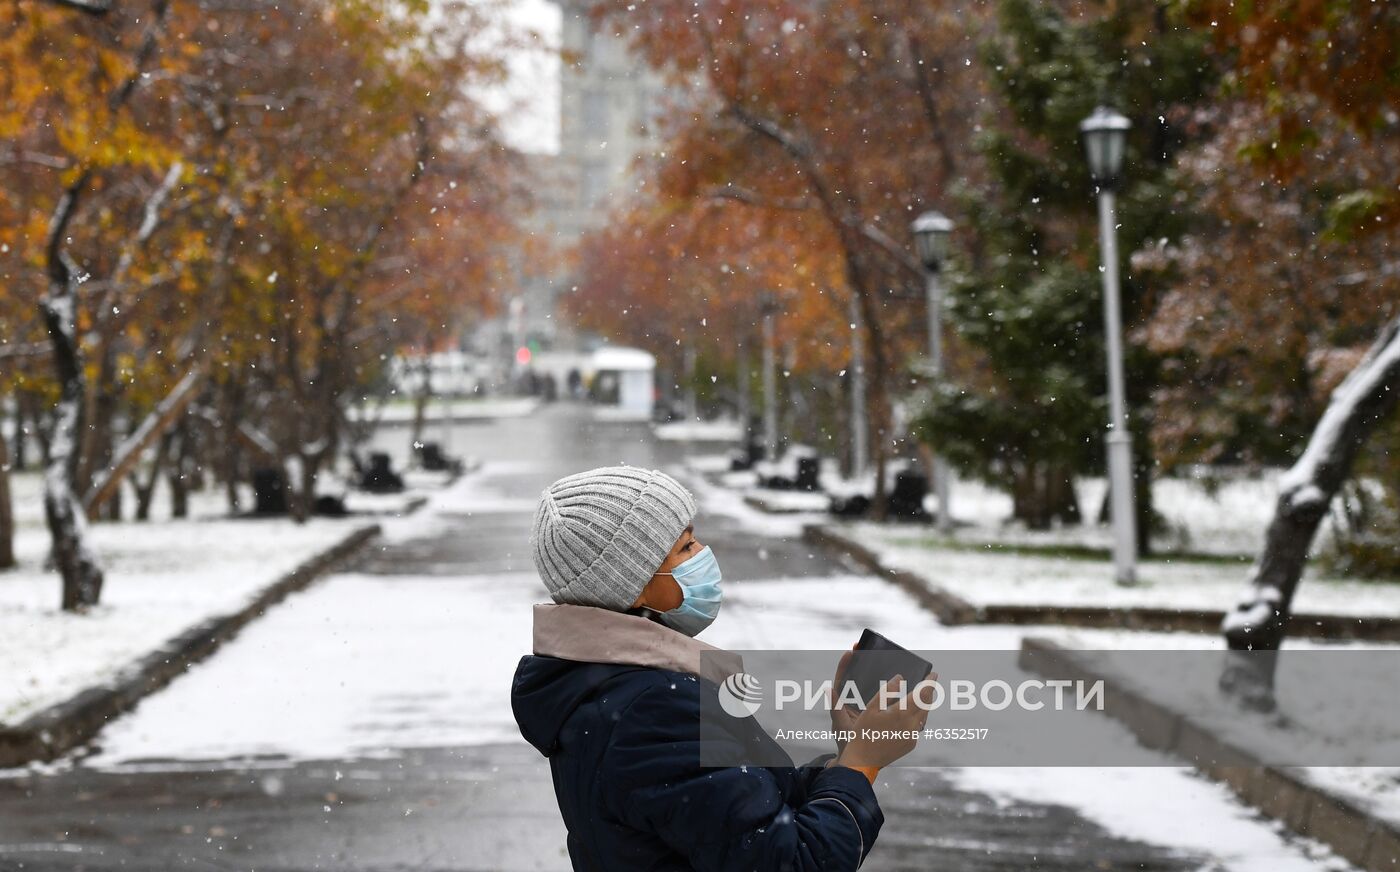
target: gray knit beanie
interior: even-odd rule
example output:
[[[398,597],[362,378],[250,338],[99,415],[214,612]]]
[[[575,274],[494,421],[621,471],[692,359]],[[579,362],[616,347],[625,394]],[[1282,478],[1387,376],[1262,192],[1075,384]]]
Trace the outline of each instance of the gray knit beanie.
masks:
[[[555,603],[595,606],[621,611],[630,608],[696,514],[696,501],[674,478],[661,472],[630,467],[604,467],[564,477],[544,491],[534,519],[531,542],[535,564]]]

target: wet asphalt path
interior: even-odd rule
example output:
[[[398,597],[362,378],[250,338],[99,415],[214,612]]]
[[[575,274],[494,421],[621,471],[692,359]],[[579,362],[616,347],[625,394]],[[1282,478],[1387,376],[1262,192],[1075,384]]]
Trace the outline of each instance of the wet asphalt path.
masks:
[[[78,761],[51,773],[0,777],[0,870],[216,870],[389,872],[393,870],[509,872],[569,868],[546,762],[520,740],[455,747],[421,748],[370,758],[290,761],[276,758],[195,762],[146,760],[141,767],[98,769]],[[437,577],[445,583],[498,573],[527,572],[530,564],[525,546],[532,502],[545,484],[561,474],[605,463],[668,465],[678,461],[680,447],[655,444],[643,427],[593,423],[575,410],[557,407],[526,418],[458,428],[456,444],[495,463],[476,483],[493,496],[482,508],[445,511],[431,534],[366,554],[352,570],[391,581],[397,577]],[[1065,807],[1006,801],[956,789],[938,770],[898,770],[879,790],[888,821],[866,870],[1163,870],[1210,869],[1209,861],[1117,837]],[[799,543],[773,539],[725,518],[701,517],[704,539],[724,556],[726,574],[748,579],[776,574],[814,577],[850,571]],[[203,665],[176,683],[210,681]],[[213,659],[237,657],[237,640]],[[321,586],[302,595],[315,598],[331,588]],[[288,639],[286,650],[295,653],[298,640]]]

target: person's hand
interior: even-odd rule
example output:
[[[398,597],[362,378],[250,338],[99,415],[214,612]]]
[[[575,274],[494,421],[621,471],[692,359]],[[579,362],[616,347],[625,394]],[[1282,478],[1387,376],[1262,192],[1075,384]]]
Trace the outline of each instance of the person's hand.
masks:
[[[852,734],[861,712],[859,708],[854,706],[836,706],[836,700],[843,685],[844,676],[854,651],[854,647],[843,654],[838,663],[833,683],[827,694],[828,707],[830,712],[832,730],[837,736],[838,755],[845,747],[848,741],[841,736]]]
[[[882,694],[878,694],[854,722],[855,737],[841,750],[835,764],[862,769],[880,769],[908,754],[916,747],[918,735],[927,721],[928,711],[916,704],[911,696],[912,688],[901,697],[882,704]],[[903,676],[895,676],[888,684],[898,687],[903,681]]]

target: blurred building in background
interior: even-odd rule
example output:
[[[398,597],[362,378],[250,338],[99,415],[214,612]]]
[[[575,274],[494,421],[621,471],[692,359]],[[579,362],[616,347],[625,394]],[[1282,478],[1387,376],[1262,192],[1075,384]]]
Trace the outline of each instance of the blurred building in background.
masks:
[[[517,256],[520,293],[478,337],[477,346],[519,370],[544,351],[580,351],[589,342],[555,317],[557,300],[573,286],[571,251],[584,233],[601,225],[636,191],[635,159],[656,146],[658,121],[665,98],[664,82],[612,30],[594,31],[584,0],[554,0],[561,13],[560,43],[562,51],[559,112],[560,141],[558,154],[525,154],[536,208],[526,223],[534,238]]]

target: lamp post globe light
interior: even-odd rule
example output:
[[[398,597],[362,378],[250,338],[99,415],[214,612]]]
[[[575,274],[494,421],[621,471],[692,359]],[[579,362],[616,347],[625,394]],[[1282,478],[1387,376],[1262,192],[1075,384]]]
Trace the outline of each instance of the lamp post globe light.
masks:
[[[940,379],[943,371],[942,352],[942,316],[943,292],[940,273],[948,255],[953,222],[940,212],[928,211],[918,216],[911,225],[917,254],[925,269],[930,361],[934,378]],[[946,533],[952,531],[951,496],[951,476],[945,459],[935,452],[932,457],[933,484],[939,507],[937,522],[940,530]]]
[[[1113,190],[1117,186],[1124,155],[1127,131],[1132,127],[1130,120],[1110,107],[1099,106],[1081,123],[1080,128],[1087,154],[1090,170],[1094,180],[1101,189]]]
[[[917,217],[912,224],[912,231],[915,239],[916,251],[921,261],[928,270],[938,271],[947,257],[950,237],[954,226],[952,221],[938,211],[928,211]]]
[[[1091,174],[1098,190],[1098,196],[1110,407],[1110,419],[1106,440],[1114,547],[1115,580],[1123,586],[1136,583],[1136,526],[1132,474],[1131,441],[1126,413],[1118,258],[1116,242],[1115,192],[1120,180],[1127,133],[1131,125],[1126,117],[1109,107],[1099,106],[1080,126]]]

